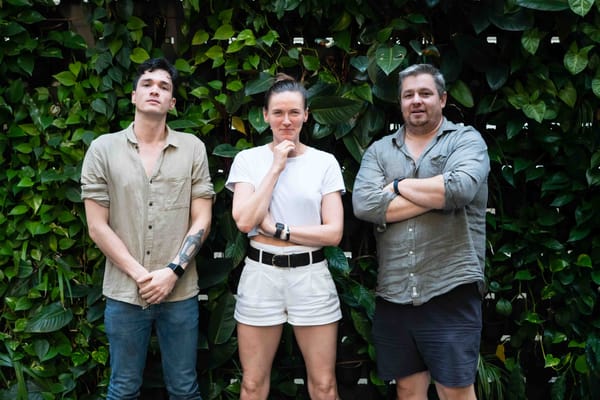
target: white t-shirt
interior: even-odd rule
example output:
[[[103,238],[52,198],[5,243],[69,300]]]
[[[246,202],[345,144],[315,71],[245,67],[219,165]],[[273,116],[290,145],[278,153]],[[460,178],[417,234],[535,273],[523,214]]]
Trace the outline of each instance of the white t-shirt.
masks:
[[[308,146],[302,155],[288,158],[285,169],[281,173],[273,191],[273,195],[270,205],[270,212],[274,220],[292,226],[318,225],[322,223],[321,216],[321,202],[324,195],[337,191],[345,192],[345,187],[339,164],[332,154]],[[235,183],[242,182],[251,184],[257,188],[272,165],[273,154],[268,145],[264,145],[242,151],[235,156],[226,184],[226,188],[233,191]],[[247,235],[256,236],[256,228]]]

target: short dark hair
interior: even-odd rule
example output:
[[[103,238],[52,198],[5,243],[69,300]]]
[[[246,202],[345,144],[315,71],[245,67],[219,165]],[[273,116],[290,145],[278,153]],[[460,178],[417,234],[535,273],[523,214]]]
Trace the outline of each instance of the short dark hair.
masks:
[[[437,89],[439,95],[442,96],[446,91],[445,80],[441,72],[434,66],[430,64],[415,64],[406,68],[399,73],[399,95],[401,95],[402,89],[402,83],[405,78],[409,76],[414,76],[424,74],[428,74],[432,76]]]
[[[308,95],[306,88],[292,77],[284,73],[278,73],[275,77],[275,81],[271,87],[267,91],[265,95],[264,106],[265,109],[268,109],[270,100],[273,94],[289,91],[294,92],[298,92],[303,96],[304,109],[308,108],[307,107]]]
[[[151,72],[155,70],[163,70],[167,72],[170,76],[173,84],[173,91],[178,77],[178,73],[176,69],[169,61],[164,58],[152,58],[145,61],[138,66],[136,75],[133,81],[133,90],[137,89],[137,85],[140,78],[145,72]]]

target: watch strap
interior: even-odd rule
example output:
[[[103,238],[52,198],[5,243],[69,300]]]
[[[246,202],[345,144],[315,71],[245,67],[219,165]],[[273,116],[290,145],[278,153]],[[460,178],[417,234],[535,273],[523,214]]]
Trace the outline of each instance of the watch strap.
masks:
[[[398,187],[399,182],[405,179],[405,177],[401,177],[394,179],[393,184],[393,188],[394,192],[396,195],[400,195],[400,193]]]
[[[185,271],[180,264],[170,263],[167,267],[171,269],[177,276],[179,278],[183,275]]]
[[[281,234],[285,227],[286,226],[282,223],[278,222],[275,224],[276,230],[273,236],[274,237],[279,239],[281,238]]]

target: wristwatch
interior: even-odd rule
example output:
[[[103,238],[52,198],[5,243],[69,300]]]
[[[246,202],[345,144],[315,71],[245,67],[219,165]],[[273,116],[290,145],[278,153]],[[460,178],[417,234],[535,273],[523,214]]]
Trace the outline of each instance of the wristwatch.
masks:
[[[167,267],[171,269],[177,276],[179,278],[184,275],[185,270],[181,267],[183,266],[173,263],[169,263]]]
[[[275,224],[276,230],[273,236],[274,237],[278,239],[281,239],[281,234],[284,229],[285,229],[285,225],[282,223],[278,222]]]

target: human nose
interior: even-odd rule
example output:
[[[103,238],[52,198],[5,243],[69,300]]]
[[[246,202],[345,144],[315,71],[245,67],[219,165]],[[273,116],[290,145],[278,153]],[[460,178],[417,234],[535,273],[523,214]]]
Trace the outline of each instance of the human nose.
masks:
[[[150,94],[153,95],[158,95],[159,93],[159,89],[158,85],[151,85],[150,88]]]

